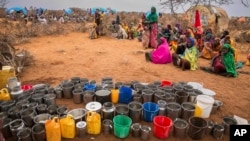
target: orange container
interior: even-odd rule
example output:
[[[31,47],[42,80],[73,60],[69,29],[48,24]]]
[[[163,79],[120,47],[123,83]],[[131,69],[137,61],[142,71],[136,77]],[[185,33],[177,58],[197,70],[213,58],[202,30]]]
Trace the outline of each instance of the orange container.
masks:
[[[51,120],[47,120],[45,124],[46,133],[46,137],[47,141],[61,141],[61,135],[60,122],[58,117],[55,117]]]
[[[117,89],[112,89],[111,92],[111,99],[112,103],[116,104],[117,102],[118,104],[119,96],[119,90]]]

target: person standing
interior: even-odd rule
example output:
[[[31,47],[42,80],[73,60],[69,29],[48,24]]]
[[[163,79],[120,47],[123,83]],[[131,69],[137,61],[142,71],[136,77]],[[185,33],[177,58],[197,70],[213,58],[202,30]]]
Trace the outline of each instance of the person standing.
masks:
[[[101,16],[99,10],[100,9],[96,9],[95,14],[95,18],[94,16],[96,27],[96,32],[99,37],[99,32],[100,34],[99,29],[99,28],[101,21]]]
[[[157,48],[157,43],[158,27],[158,16],[156,12],[156,8],[154,7],[152,7],[151,10],[150,14],[146,17],[146,21],[144,23],[148,24],[149,26],[150,35],[149,38],[149,47],[156,48]]]

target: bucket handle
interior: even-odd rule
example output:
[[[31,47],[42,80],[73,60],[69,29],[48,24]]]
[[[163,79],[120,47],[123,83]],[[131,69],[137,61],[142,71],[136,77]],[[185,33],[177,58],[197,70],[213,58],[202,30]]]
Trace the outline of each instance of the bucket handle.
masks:
[[[5,88],[3,88],[2,90],[1,88],[0,94],[3,94],[1,93],[6,94],[8,93],[8,90]]]

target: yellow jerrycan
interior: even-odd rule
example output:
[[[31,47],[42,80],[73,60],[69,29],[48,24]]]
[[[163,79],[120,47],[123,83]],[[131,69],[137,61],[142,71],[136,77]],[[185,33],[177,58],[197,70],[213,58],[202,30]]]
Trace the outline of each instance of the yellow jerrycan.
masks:
[[[202,112],[202,108],[200,107],[199,107],[196,103],[195,108],[194,116],[199,117],[201,117]]]
[[[87,124],[87,133],[90,134],[100,134],[101,130],[101,118],[99,113],[89,111],[87,114],[87,120],[86,118]]]
[[[5,101],[11,100],[11,98],[7,88],[4,88],[0,90],[0,100]]]
[[[53,119],[49,120],[48,120],[45,122],[46,136],[47,141],[61,141],[61,135],[60,122],[58,117],[54,117]]]
[[[67,115],[67,116],[61,119],[60,120],[61,134],[63,138],[74,138],[76,133],[75,125],[75,121],[72,115],[70,114]]]

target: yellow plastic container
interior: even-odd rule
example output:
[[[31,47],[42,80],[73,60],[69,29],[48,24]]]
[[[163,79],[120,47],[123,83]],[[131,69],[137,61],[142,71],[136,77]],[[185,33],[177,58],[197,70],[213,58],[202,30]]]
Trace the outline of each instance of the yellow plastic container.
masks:
[[[15,74],[15,69],[10,67],[11,68],[0,70],[0,89],[5,88],[8,81],[8,78],[17,76]]]
[[[62,137],[65,138],[74,138],[76,133],[75,128],[75,121],[72,115],[70,114],[69,114],[64,118],[60,119],[60,124]]]
[[[87,120],[86,118],[87,125],[87,133],[90,134],[100,134],[101,130],[101,118],[99,113],[93,112],[91,112],[91,111],[87,113]]]
[[[48,120],[45,122],[46,136],[47,141],[61,141],[61,132],[59,119],[58,117],[54,117],[52,120]]]
[[[117,102],[118,104],[119,96],[119,90],[117,89],[112,89],[111,92],[111,99],[112,103],[116,104]]]
[[[194,116],[199,117],[201,117],[202,112],[202,108],[197,105],[195,105],[195,111]]]
[[[10,93],[9,95],[8,89],[4,88],[0,90],[0,100],[5,101],[11,100]]]

